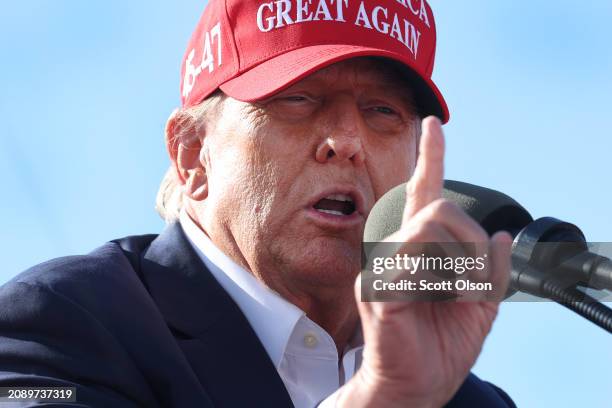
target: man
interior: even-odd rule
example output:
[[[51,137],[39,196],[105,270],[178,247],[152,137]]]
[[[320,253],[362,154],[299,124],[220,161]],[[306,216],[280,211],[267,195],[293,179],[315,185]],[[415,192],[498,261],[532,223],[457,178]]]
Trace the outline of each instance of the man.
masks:
[[[430,7],[423,1],[378,2],[345,0],[291,1],[210,0],[190,42],[182,67],[182,107],[172,114],[166,126],[166,141],[172,165],[160,193],[159,208],[171,225],[160,235],[129,237],[108,243],[87,256],[56,259],[28,270],[0,289],[0,385],[8,388],[73,386],[80,406],[367,407],[514,406],[504,392],[469,373],[497,312],[498,302],[364,302],[359,301],[362,234],[365,220],[375,201],[391,188],[409,179],[403,225],[389,240],[408,244],[428,242],[487,243],[491,263],[480,279],[503,289],[508,281],[510,237],[503,232],[491,238],[464,213],[441,198],[444,146],[440,120],[448,121],[447,105],[431,80],[435,50],[435,24]]]

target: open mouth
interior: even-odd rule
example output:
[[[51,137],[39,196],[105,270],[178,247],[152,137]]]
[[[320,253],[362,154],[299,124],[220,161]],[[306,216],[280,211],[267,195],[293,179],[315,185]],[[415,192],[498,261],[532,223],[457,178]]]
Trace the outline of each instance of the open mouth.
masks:
[[[346,194],[332,194],[323,198],[313,205],[314,209],[320,212],[338,216],[345,216],[353,214],[356,210],[355,200],[350,196]]]

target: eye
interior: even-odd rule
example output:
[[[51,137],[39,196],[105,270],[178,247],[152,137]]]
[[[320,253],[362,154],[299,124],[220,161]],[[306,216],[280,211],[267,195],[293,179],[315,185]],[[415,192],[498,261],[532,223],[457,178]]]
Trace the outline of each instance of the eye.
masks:
[[[315,99],[314,98],[307,95],[301,94],[291,94],[293,95],[280,96],[278,99],[280,102],[291,105],[301,105],[305,104],[314,103]]]
[[[308,99],[304,96],[300,95],[292,95],[281,98],[283,99],[283,100],[291,102],[302,102],[307,100]]]
[[[376,106],[372,108],[371,109],[379,113],[381,113],[387,115],[395,115],[399,114],[392,108],[385,106]]]
[[[287,108],[296,109],[304,109],[311,106],[315,105],[317,101],[315,98],[307,94],[299,93],[293,94],[279,95],[271,101],[273,103],[279,106]]]
[[[393,105],[384,101],[378,100],[380,101],[373,101],[362,108],[363,115],[370,128],[377,131],[387,133],[399,133],[405,126],[405,116],[404,112]]]
[[[308,118],[315,112],[319,105],[318,98],[305,92],[291,92],[293,93],[280,94],[275,96],[265,103],[267,111],[276,116],[277,118],[289,120],[295,122],[295,121]]]

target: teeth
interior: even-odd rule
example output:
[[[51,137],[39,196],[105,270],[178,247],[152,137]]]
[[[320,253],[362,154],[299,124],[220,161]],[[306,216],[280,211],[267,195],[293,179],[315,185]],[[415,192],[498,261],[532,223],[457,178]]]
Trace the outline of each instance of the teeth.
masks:
[[[323,212],[328,214],[344,216],[344,215],[341,211],[329,210],[323,209],[319,209],[316,211]]]
[[[342,194],[334,194],[326,197],[324,198],[328,199],[346,202],[351,202],[353,201],[350,196]]]

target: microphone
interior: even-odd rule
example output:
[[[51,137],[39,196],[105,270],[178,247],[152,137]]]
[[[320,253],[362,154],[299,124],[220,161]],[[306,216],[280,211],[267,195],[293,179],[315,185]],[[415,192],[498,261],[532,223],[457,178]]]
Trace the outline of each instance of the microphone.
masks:
[[[445,180],[442,194],[443,198],[452,201],[462,209],[484,228],[489,235],[501,230],[505,230],[516,236],[520,230],[533,221],[531,215],[518,203],[510,197],[500,192],[486,188],[463,182],[449,180]],[[370,213],[365,226],[364,241],[369,242],[378,242],[400,229],[405,204],[406,184],[402,184],[392,189],[377,201]]]
[[[513,249],[514,266],[519,266],[523,269],[528,266],[560,275],[556,277],[568,284],[573,282],[590,288],[612,290],[612,261],[605,257],[592,253],[588,249],[584,235],[577,226],[549,217],[544,217],[534,221],[528,211],[512,198],[498,191],[459,181],[446,180],[442,194],[444,198],[454,203],[480,224],[489,235],[502,230],[508,231],[514,238]],[[378,242],[400,229],[405,202],[405,183],[389,191],[373,207],[366,224],[364,234],[364,242]],[[514,289],[542,297],[542,291],[519,273],[515,271],[513,278]]]
[[[575,225],[550,217],[544,217],[534,221],[528,211],[512,198],[498,191],[458,181],[445,180],[442,198],[452,201],[482,226],[489,235],[501,230],[507,231],[513,236],[511,277],[510,288],[506,298],[518,291],[557,301],[612,333],[612,311],[575,287],[579,286],[612,290],[612,260],[589,251],[584,234]],[[387,192],[372,209],[365,225],[364,242],[378,242],[400,229],[405,203],[405,183]]]

